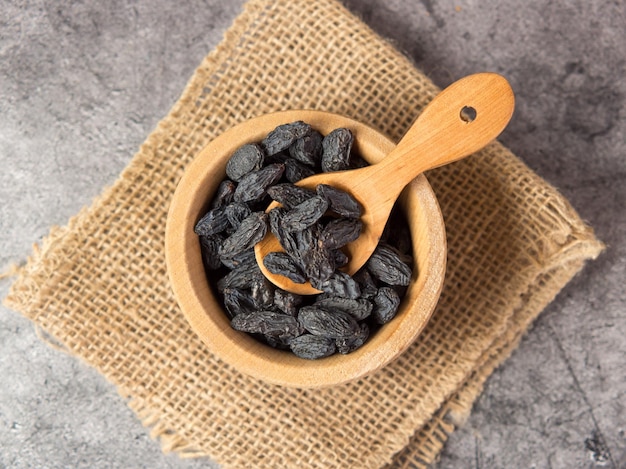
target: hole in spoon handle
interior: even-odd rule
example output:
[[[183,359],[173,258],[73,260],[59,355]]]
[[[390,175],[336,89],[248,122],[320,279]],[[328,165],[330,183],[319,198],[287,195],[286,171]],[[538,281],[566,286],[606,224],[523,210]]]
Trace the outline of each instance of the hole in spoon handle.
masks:
[[[465,122],[469,123],[473,122],[476,118],[477,114],[476,110],[473,107],[469,106],[464,106],[461,110],[459,114],[460,119]]]

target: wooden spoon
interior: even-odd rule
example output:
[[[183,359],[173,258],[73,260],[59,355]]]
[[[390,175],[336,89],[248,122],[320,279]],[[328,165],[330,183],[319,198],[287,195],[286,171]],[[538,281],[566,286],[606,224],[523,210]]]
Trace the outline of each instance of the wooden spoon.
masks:
[[[363,227],[359,238],[345,246],[344,250],[349,258],[349,263],[340,270],[353,274],[368,260],[378,243],[395,201],[405,186],[422,172],[456,161],[481,149],[500,134],[511,118],[514,107],[514,96],[508,81],[495,73],[481,73],[468,76],[455,82],[440,93],[430,102],[394,149],[379,163],[355,170],[318,174],[299,181],[297,185],[314,189],[318,184],[327,184],[348,192],[359,201],[363,208],[361,219]],[[320,292],[308,283],[298,284],[284,276],[273,274],[264,267],[263,258],[269,253],[283,250],[278,240],[269,232],[264,239],[255,246],[256,259],[265,276],[279,288],[298,294],[316,294]],[[278,204],[272,203],[268,211]]]

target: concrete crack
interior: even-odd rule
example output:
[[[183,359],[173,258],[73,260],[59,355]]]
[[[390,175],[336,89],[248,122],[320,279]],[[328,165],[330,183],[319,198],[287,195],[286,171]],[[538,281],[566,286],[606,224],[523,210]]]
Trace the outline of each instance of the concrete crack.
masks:
[[[475,436],[475,469],[481,469],[482,466],[481,461],[481,457],[480,442],[479,437]]]
[[[601,449],[602,454],[606,455],[611,464],[612,469],[618,469],[609,449],[605,439],[601,431],[597,420],[594,414],[594,410],[572,367],[567,354],[560,341],[556,332],[552,326],[548,325],[561,356],[571,376],[575,386],[587,407],[595,428],[590,439],[585,440],[585,447],[589,450],[591,450],[590,443],[593,439],[593,448]]]

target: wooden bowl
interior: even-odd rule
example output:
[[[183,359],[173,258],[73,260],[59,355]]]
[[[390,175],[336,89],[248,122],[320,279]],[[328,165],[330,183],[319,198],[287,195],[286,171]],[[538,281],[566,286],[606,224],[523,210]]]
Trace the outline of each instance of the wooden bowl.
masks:
[[[272,384],[303,388],[314,388],[341,384],[367,375],[379,369],[400,355],[415,341],[429,320],[437,303],[444,280],[446,259],[446,243],[444,223],[436,198],[425,176],[420,174],[402,193],[400,202],[409,222],[414,256],[413,277],[396,317],[373,334],[362,347],[347,355],[336,354],[319,360],[307,360],[260,343],[247,334],[231,329],[227,315],[208,283],[201,256],[199,239],[193,230],[196,223],[207,210],[216,189],[225,176],[226,162],[235,150],[243,144],[260,141],[272,130],[279,125],[299,120],[305,121],[324,135],[336,128],[346,127],[355,134],[353,149],[370,163],[376,163],[386,156],[395,146],[392,141],[366,125],[342,116],[325,112],[308,111],[284,111],[261,116],[239,124],[218,137],[205,147],[191,163],[180,180],[170,206],[166,228],[166,256],[168,272],[175,297],[187,321],[212,353],[241,372]]]

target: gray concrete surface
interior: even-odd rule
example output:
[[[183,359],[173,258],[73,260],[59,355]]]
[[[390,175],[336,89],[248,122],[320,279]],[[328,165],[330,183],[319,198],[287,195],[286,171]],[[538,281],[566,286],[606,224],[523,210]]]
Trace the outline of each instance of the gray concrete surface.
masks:
[[[626,6],[623,0],[530,0],[526,2],[503,0],[412,1],[408,0],[345,0],[345,4],[378,32],[392,40],[442,87],[469,72],[496,70],[509,78],[517,94],[517,112],[501,140],[539,174],[559,188],[608,245],[608,251],[590,265],[547,308],[510,359],[489,380],[467,424],[452,436],[435,468],[626,468],[626,319],[626,118]],[[23,261],[51,225],[62,224],[114,180],[147,135],[175,101],[196,65],[217,43],[242,6],[242,0],[132,0],[96,1],[4,0],[0,12],[0,268]],[[0,467],[181,468],[217,467],[208,460],[183,461],[174,455],[165,456],[109,383],[80,361],[52,349],[39,340],[30,321],[3,307],[0,311]],[[0,296],[6,295],[10,280],[1,280]]]

